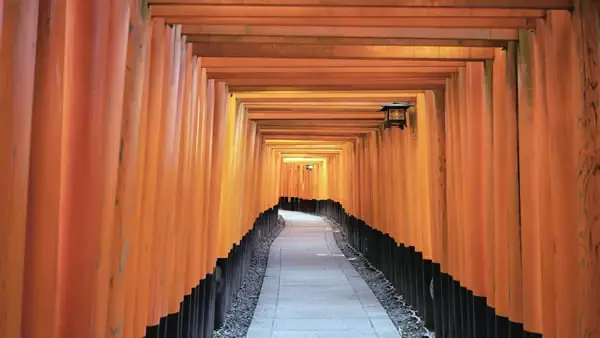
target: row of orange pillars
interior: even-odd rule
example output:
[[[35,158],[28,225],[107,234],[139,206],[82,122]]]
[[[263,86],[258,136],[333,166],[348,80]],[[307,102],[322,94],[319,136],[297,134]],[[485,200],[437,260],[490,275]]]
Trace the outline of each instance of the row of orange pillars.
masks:
[[[206,70],[177,28],[158,20],[149,20],[145,1],[99,0],[42,1],[32,0],[0,0],[0,307],[0,338],[156,337],[160,336],[211,337],[215,324],[219,327],[246,270],[255,244],[277,224],[277,184],[271,178],[276,165],[273,158],[264,154],[256,126],[241,118],[224,83],[207,79]]]
[[[1,0],[0,5],[0,249],[0,337],[71,337],[208,336],[230,303],[254,244],[275,225],[278,205],[332,216],[346,229],[354,246],[384,269],[423,313],[428,309],[423,285],[438,267],[442,299],[440,323],[468,329],[443,331],[454,337],[478,337],[480,323],[497,338],[524,336],[595,338],[600,336],[600,271],[598,96],[599,29],[596,9],[584,12],[551,14],[534,33],[523,31],[519,42],[498,54],[493,63],[471,63],[448,80],[445,93],[424,92],[417,137],[394,130],[371,134],[343,152],[323,176],[310,178],[318,197],[305,192],[302,200],[277,198],[298,195],[294,190],[284,191],[281,179],[289,169],[265,147],[255,125],[243,118],[225,84],[207,79],[201,58],[193,55],[177,28],[147,18],[139,1],[81,0],[54,3],[31,0]],[[482,299],[494,318],[493,325],[479,318]],[[223,288],[218,291],[215,275],[224,276]]]

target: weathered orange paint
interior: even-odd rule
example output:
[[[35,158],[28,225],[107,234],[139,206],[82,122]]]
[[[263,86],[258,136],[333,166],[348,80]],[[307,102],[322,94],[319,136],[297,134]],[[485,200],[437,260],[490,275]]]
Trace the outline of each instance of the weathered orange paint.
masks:
[[[200,202],[201,208],[199,214],[200,216],[197,221],[201,229],[198,233],[199,239],[204,238],[209,239],[209,227],[212,215],[210,209],[211,177],[213,158],[213,153],[214,107],[214,81],[207,81],[206,71],[203,67],[199,78],[201,87],[200,92],[201,108],[199,112],[202,120],[202,128],[200,136],[202,141],[201,145],[202,149],[200,154],[201,158],[201,166],[199,174],[200,184]],[[200,278],[204,278],[205,274],[212,273],[212,262],[210,261],[208,243],[204,242],[202,247],[199,251],[201,262]]]
[[[171,232],[171,221],[173,174],[173,168],[175,161],[173,150],[175,145],[177,118],[176,114],[177,98],[177,87],[179,71],[180,54],[178,41],[179,36],[177,27],[167,27],[165,34],[166,52],[163,66],[165,75],[163,80],[161,93],[163,99],[160,111],[161,116],[158,137],[159,138],[158,159],[156,208],[154,213],[155,223],[152,238],[151,267],[148,318],[150,326],[158,325],[161,317],[165,315],[167,287],[166,282],[167,274],[165,262],[167,253],[170,248]]]
[[[210,227],[217,219],[218,214],[216,208],[212,208],[211,202],[217,191],[216,181],[212,179],[212,173],[216,171],[219,148],[216,147],[220,144],[221,132],[217,123],[221,123],[221,117],[215,114],[215,93],[215,82],[212,80],[206,80],[206,73],[203,68],[202,76],[206,84],[205,95],[206,99],[205,122],[203,135],[205,154],[204,170],[205,174],[203,178],[203,192],[204,196],[203,205],[204,209],[203,216],[200,220],[203,225],[203,231],[202,236],[207,239],[203,246],[204,271],[202,271],[202,278],[206,274],[212,273],[215,265],[213,252],[215,243],[214,227]]]
[[[212,166],[211,171],[210,186],[210,201],[221,201],[223,193],[222,178],[224,177],[223,172],[225,165],[226,142],[227,120],[227,110],[228,88],[224,82],[216,82],[212,81],[214,86],[214,110]],[[219,244],[219,235],[220,227],[209,226],[212,224],[220,224],[225,210],[221,211],[220,208],[221,202],[219,202],[218,207],[209,206],[211,216],[208,229],[208,251],[209,259],[208,263],[210,272],[214,268],[216,260],[220,254],[219,250],[223,250]]]
[[[270,5],[261,4],[261,6],[247,5],[229,5],[200,4],[193,0],[182,0],[177,2],[180,4],[172,4],[174,2],[163,0],[150,1],[157,4],[166,2],[173,5],[151,7],[152,14],[158,16],[183,16],[206,17],[316,17],[336,18],[341,17],[373,17],[382,18],[386,17],[405,18],[420,18],[427,17],[450,18],[468,18],[472,17],[485,18],[516,18],[520,17],[533,18],[539,18],[545,15],[544,10],[536,9],[492,8],[456,8],[448,7],[444,8],[424,7],[395,7],[337,6],[328,5],[320,6],[302,6],[286,4]],[[186,2],[196,2],[192,5],[185,5]]]
[[[1,188],[0,197],[0,272],[0,336],[17,337],[21,335],[21,329],[24,263],[26,247],[27,210],[32,110],[33,106],[36,57],[36,42],[38,27],[38,1],[28,0],[6,0],[0,4],[0,73],[2,77],[0,84],[0,105],[3,109],[0,113],[0,184]]]
[[[152,32],[150,65],[148,86],[149,90],[147,112],[147,136],[144,181],[144,192],[142,204],[142,213],[140,239],[140,247],[138,259],[139,270],[137,276],[141,282],[136,292],[135,317],[135,336],[145,336],[145,327],[151,323],[148,317],[151,269],[152,243],[155,220],[155,203],[157,187],[157,169],[158,165],[159,129],[161,122],[161,113],[163,102],[162,92],[164,77],[164,62],[166,50],[165,27],[162,20],[152,20]]]
[[[119,277],[111,274],[115,257],[113,252],[115,213],[117,203],[118,169],[122,151],[121,146],[122,136],[120,131],[122,122],[128,35],[131,4],[129,1],[110,0],[108,44],[106,52],[107,64],[105,102],[101,109],[110,123],[108,125],[110,138],[106,140],[106,147],[110,152],[107,157],[105,166],[108,174],[103,193],[106,197],[103,202],[101,242],[94,313],[94,335],[100,337],[122,332],[124,323],[121,313],[115,321],[110,320],[108,314],[110,301],[115,291],[121,291],[114,288],[115,279]],[[117,293],[116,297],[122,299],[121,295]]]
[[[390,7],[394,6],[403,9],[409,10],[418,9],[425,6],[427,10],[437,13],[443,13],[447,10],[464,11],[467,6],[476,9],[505,10],[513,8],[518,9],[550,8],[551,9],[564,9],[572,7],[572,1],[566,0],[531,0],[525,4],[516,0],[437,0],[433,1],[413,0],[404,1],[400,5],[393,0],[378,0],[365,4],[357,0],[296,0],[292,1],[272,0],[221,0],[219,4],[237,6],[246,5],[277,6],[287,5],[288,6],[313,6],[317,7],[324,6],[349,6],[353,7],[359,4],[376,9],[379,7]],[[177,3],[182,4],[207,5],[214,4],[214,0],[178,0]],[[173,3],[173,0],[150,0],[150,4],[164,4]]]
[[[200,243],[197,236],[199,232],[202,231],[201,226],[197,223],[199,213],[198,209],[202,210],[202,205],[198,199],[200,190],[198,184],[198,180],[202,177],[201,172],[201,164],[199,160],[201,149],[201,144],[202,118],[200,114],[200,90],[201,64],[199,58],[192,56],[191,63],[190,93],[189,102],[184,101],[190,111],[188,149],[187,186],[183,187],[187,194],[187,199],[182,201],[181,208],[187,211],[182,221],[186,222],[187,230],[187,237],[184,238],[186,249],[182,257],[185,267],[183,287],[183,295],[188,296],[201,279],[200,275],[201,265],[200,248],[195,244]]]
[[[541,168],[536,169],[539,152],[543,151],[540,147],[536,147],[535,122],[537,118],[535,108],[535,80],[534,37],[532,33],[521,31],[518,59],[518,103],[519,107],[518,114],[519,160],[521,215],[522,256],[523,300],[523,321],[525,329],[531,332],[542,332],[543,328],[542,321],[542,294],[543,286],[541,277],[541,247],[540,242],[543,238],[536,209],[540,196],[536,196],[540,190],[537,182]]]
[[[105,291],[108,287],[108,267],[110,263],[105,251],[112,218],[116,185],[122,101],[119,101],[119,111],[113,111],[107,99],[112,81],[119,81],[114,76],[117,72],[115,46],[109,43],[111,3],[104,1],[75,1],[68,4],[67,15],[67,44],[65,56],[65,85],[63,152],[63,160],[59,241],[58,307],[59,311],[57,336],[87,336],[101,329],[96,319],[103,316],[99,311],[108,300]],[[106,312],[101,327],[106,328]],[[110,107],[112,116],[105,114]],[[121,77],[125,71],[123,63]]]
[[[590,335],[600,335],[600,322],[596,319],[600,318],[600,290],[596,286],[600,284],[600,226],[598,222],[600,209],[597,200],[600,187],[598,180],[597,171],[592,163],[597,163],[597,153],[599,145],[597,123],[582,123],[579,130],[581,134],[580,153],[587,155],[581,157],[578,165],[586,174],[579,182],[578,189],[584,196],[583,200],[578,207],[578,216],[583,216],[578,223],[578,231],[579,237],[578,254],[580,262],[578,276],[577,298],[584,301],[577,305],[577,320],[581,323],[577,334],[581,336]],[[583,79],[583,112],[582,121],[589,122],[597,120],[597,110],[599,95],[597,86],[593,83],[598,83],[598,61],[600,57],[598,46],[599,37],[598,32],[598,15],[600,8],[597,2],[584,0],[575,1],[576,24],[581,24],[580,55],[583,54],[584,69],[582,73]]]
[[[151,58],[152,23],[143,16],[143,10],[135,0],[131,7],[130,18],[132,25],[128,45],[126,82],[124,95],[122,136],[130,147],[123,147],[123,163],[131,162],[135,171],[127,170],[120,171],[120,188],[127,178],[133,180],[129,189],[133,189],[133,200],[125,203],[131,203],[129,210],[122,210],[131,212],[130,238],[127,242],[127,236],[122,236],[122,249],[127,248],[124,270],[124,301],[123,310],[116,310],[115,312],[123,311],[121,315],[124,327],[122,335],[127,338],[134,337],[135,327],[136,292],[139,286],[148,281],[139,278],[138,274],[142,269],[138,264],[140,255],[143,249],[142,210],[145,190],[144,183],[146,171],[146,164],[148,140],[148,108]],[[119,209],[117,209],[116,219],[118,219]],[[118,260],[119,267],[122,261]],[[141,45],[141,49],[137,48]]]
[[[25,259],[25,270],[23,278],[23,307],[21,327],[21,337],[33,338],[43,336],[51,338],[56,337],[57,305],[56,301],[57,283],[59,224],[61,177],[61,146],[56,144],[62,135],[62,110],[66,14],[66,1],[42,1],[39,5],[39,21],[37,37],[35,88],[32,119],[27,224],[27,237]]]
[[[185,63],[185,76],[181,79],[184,83],[182,94],[181,108],[182,112],[181,137],[179,149],[180,154],[179,169],[177,185],[177,194],[175,206],[175,216],[174,225],[177,230],[176,234],[174,259],[171,263],[175,271],[175,277],[172,283],[169,299],[169,314],[179,312],[180,302],[185,295],[189,295],[192,290],[186,287],[190,285],[189,276],[186,270],[188,266],[187,262],[190,258],[194,265],[198,264],[192,250],[188,245],[188,239],[193,238],[191,224],[193,218],[189,216],[193,210],[191,202],[192,196],[191,177],[193,165],[193,140],[194,142],[196,112],[193,108],[195,99],[194,73],[197,73],[197,59],[191,54],[191,47],[187,43],[182,46],[183,51],[182,58]]]

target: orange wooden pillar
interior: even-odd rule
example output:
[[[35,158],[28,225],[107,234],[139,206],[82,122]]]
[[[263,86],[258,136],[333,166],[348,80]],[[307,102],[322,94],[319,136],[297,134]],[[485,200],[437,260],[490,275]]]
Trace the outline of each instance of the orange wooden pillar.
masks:
[[[221,117],[215,114],[216,106],[215,80],[206,80],[206,113],[202,115],[205,117],[205,132],[202,138],[206,150],[205,155],[206,162],[204,166],[205,170],[204,183],[204,197],[203,206],[204,210],[201,222],[203,222],[203,231],[202,235],[204,268],[203,274],[212,274],[215,266],[215,263],[213,254],[215,246],[215,224],[218,214],[214,204],[215,196],[218,192],[218,188],[215,181],[217,177],[213,177],[213,172],[218,173],[217,169],[221,169],[217,165],[221,150],[221,131],[222,121]],[[203,72],[204,80],[207,73]]]
[[[225,165],[225,147],[226,143],[225,139],[227,124],[227,104],[228,90],[226,84],[223,82],[214,83],[214,80],[210,80],[208,86],[214,85],[214,115],[213,130],[212,157],[210,183],[210,203],[208,207],[210,214],[207,239],[207,247],[208,251],[207,264],[210,272],[215,266],[216,260],[218,256],[219,227],[224,226],[220,222],[221,218],[220,205],[222,191],[223,169]]]
[[[172,232],[171,247],[167,257],[167,277],[168,295],[166,312],[168,316],[167,328],[170,333],[177,334],[182,309],[181,305],[184,295],[184,278],[186,274],[186,260],[189,256],[187,252],[187,238],[189,238],[189,225],[187,213],[191,209],[187,207],[190,189],[189,175],[190,147],[192,123],[191,118],[191,101],[193,61],[191,45],[186,42],[186,38],[182,36],[180,49],[179,86],[177,108],[178,123],[175,142],[176,144],[174,152],[178,154],[177,168],[176,169],[174,199],[172,205]]]
[[[152,20],[152,36],[150,52],[151,54],[148,84],[149,90],[147,107],[146,156],[144,166],[142,212],[139,238],[140,244],[137,264],[138,268],[137,278],[138,282],[138,287],[136,291],[135,314],[135,327],[134,336],[145,336],[146,326],[152,324],[148,315],[150,286],[152,246],[155,223],[155,204],[157,189],[159,134],[163,101],[162,91],[164,78],[164,62],[166,51],[165,31],[164,20]]]
[[[484,214],[483,224],[485,236],[485,296],[489,309],[486,315],[487,321],[486,321],[488,336],[495,333],[494,314],[490,310],[495,308],[495,231],[496,224],[494,217],[494,192],[493,171],[494,167],[493,162],[493,132],[492,125],[494,110],[494,60],[487,60],[484,64],[484,100],[482,128],[482,171],[483,176],[482,193],[482,206]]]
[[[507,227],[502,225],[508,224],[506,208],[507,185],[512,183],[510,177],[505,177],[510,174],[505,167],[507,163],[506,154],[510,151],[504,138],[503,120],[506,115],[506,53],[497,50],[493,68],[493,164],[494,179],[493,183],[494,223],[494,245],[495,253],[494,258],[495,293],[494,298],[496,314],[506,321],[502,324],[503,334],[508,330],[509,304],[509,285],[508,234]]]
[[[533,41],[533,90],[534,108],[532,137],[534,141],[533,148],[534,153],[532,158],[533,164],[532,172],[536,173],[536,179],[533,183],[536,194],[536,199],[532,209],[540,226],[539,239],[541,262],[540,270],[541,285],[541,301],[542,331],[544,337],[553,338],[557,337],[555,327],[556,326],[554,264],[553,256],[554,244],[554,232],[543,226],[552,222],[548,208],[551,196],[550,192],[549,175],[545,174],[541,175],[537,173],[548,169],[549,141],[547,130],[547,122],[548,118],[546,96],[546,69],[544,38],[548,33],[548,28],[538,23],[536,31],[536,37]],[[525,194],[523,202],[527,203],[527,195]],[[522,123],[519,127],[527,128]],[[528,157],[525,152],[522,157]]]
[[[594,335],[588,329],[583,327],[585,313],[581,312],[578,288],[572,287],[578,280],[585,280],[585,258],[580,256],[582,247],[589,246],[590,238],[580,232],[585,226],[584,216],[579,209],[585,193],[583,178],[590,175],[588,157],[590,153],[586,152],[582,128],[587,123],[578,112],[586,112],[582,99],[584,87],[591,82],[582,78],[580,63],[583,55],[588,55],[589,49],[581,49],[579,37],[574,34],[573,25],[573,16],[567,11],[552,11],[542,26],[544,51],[541,55],[545,60],[546,122],[548,148],[547,163],[553,168],[547,172],[551,195],[547,207],[551,226],[547,229],[553,233],[550,244],[544,243],[542,249],[542,259],[553,257],[554,318],[547,318],[555,322],[554,335],[558,337]],[[544,322],[544,335],[547,327]],[[549,329],[549,337],[553,334]],[[557,53],[560,48],[563,52]]]
[[[579,201],[578,215],[585,217],[578,224],[578,231],[580,244],[578,248],[579,274],[578,298],[584,301],[578,304],[578,318],[583,324],[579,326],[578,335],[588,334],[595,338],[600,337],[600,288],[596,287],[600,284],[600,206],[597,201],[600,190],[600,183],[597,168],[592,163],[598,163],[598,156],[600,144],[598,127],[597,123],[584,123],[580,125],[582,149],[586,156],[580,159],[578,167],[588,173],[579,182],[578,191],[582,192],[585,197]],[[575,15],[580,21],[582,36],[579,51],[585,65],[582,75],[583,81],[584,106],[582,120],[591,122],[597,120],[597,109],[600,98],[600,88],[596,85],[599,81],[598,68],[598,61],[600,57],[598,42],[600,38],[598,30],[600,7],[597,2],[586,0],[575,1]]]
[[[462,334],[461,318],[456,296],[453,293],[457,282],[461,280],[462,255],[460,241],[462,224],[460,220],[461,211],[460,194],[460,140],[459,136],[460,128],[458,117],[460,113],[459,90],[459,74],[454,74],[447,80],[446,93],[446,136],[445,140],[446,146],[447,168],[447,203],[448,253],[447,270],[449,275],[453,278],[454,282],[448,285],[450,302],[448,311],[449,313],[450,329],[457,333]]]
[[[66,1],[58,2],[53,10],[51,1],[41,1],[39,9],[40,24],[38,28],[36,74],[32,122],[27,225],[27,235],[22,317],[21,336],[33,338],[43,336],[51,338],[56,337],[56,320],[58,315],[56,307],[59,225],[60,218],[61,158],[61,147],[56,142],[62,138],[62,109],[66,14]]]
[[[102,218],[103,224],[102,229],[100,255],[100,267],[98,271],[94,321],[95,329],[95,335],[100,336],[123,331],[123,323],[120,321],[109,326],[108,319],[108,312],[109,302],[114,290],[111,286],[113,235],[115,220],[114,216],[116,203],[116,188],[121,150],[120,132],[116,132],[110,131],[111,138],[107,139],[106,147],[111,151],[107,163],[109,176],[103,191],[106,196]],[[106,82],[107,86],[104,111],[108,113],[110,120],[116,120],[115,124],[109,127],[120,129],[122,119],[128,35],[130,19],[130,1],[110,0],[109,29],[107,53],[107,75]]]
[[[125,267],[125,301],[123,337],[135,337],[134,333],[143,330],[142,326],[138,327],[136,320],[136,297],[139,288],[147,284],[147,279],[140,278],[140,272],[144,271],[144,267],[140,266],[140,258],[144,249],[144,217],[142,213],[146,191],[146,175],[149,171],[147,167],[148,149],[150,142],[148,135],[149,117],[150,76],[151,64],[151,47],[153,27],[152,22],[142,17],[137,17],[139,13],[144,13],[143,8],[139,8],[134,1],[132,5],[131,16],[133,29],[130,33],[130,42],[128,48],[128,63],[132,63],[138,57],[136,62],[127,66],[126,84],[124,106],[124,120],[122,134],[128,133],[131,138],[136,131],[135,126],[137,121],[137,142],[130,138],[131,152],[135,151],[135,188],[133,210],[133,225],[128,246],[124,246],[127,250],[127,263]],[[138,35],[144,36],[142,51],[138,53],[132,50],[138,46],[131,42],[139,40]],[[125,180],[125,171],[120,171],[121,177]],[[130,118],[132,124],[128,123],[125,129],[125,121],[129,121]],[[119,217],[117,212],[115,219]],[[139,30],[143,28],[143,33]]]
[[[176,185],[176,177],[178,157],[175,151],[178,138],[177,134],[179,117],[177,113],[177,103],[180,57],[180,26],[166,28],[166,56],[164,61],[165,76],[163,80],[162,94],[163,98],[159,131],[157,186],[156,206],[154,215],[155,219],[151,257],[151,268],[149,298],[149,321],[148,326],[152,326],[152,333],[156,332],[158,324],[165,324],[168,295],[168,267],[167,258],[172,247],[172,214],[174,193],[173,189]],[[161,329],[166,326],[162,325]]]
[[[541,270],[542,262],[540,245],[542,238],[537,205],[542,197],[538,192],[543,189],[538,183],[543,171],[537,162],[543,149],[536,149],[536,143],[541,140],[536,139],[535,120],[540,119],[535,112],[536,101],[534,93],[538,84],[534,85],[536,69],[534,54],[534,37],[532,33],[522,30],[519,35],[518,62],[518,103],[519,173],[520,177],[519,181],[521,209],[522,276],[523,280],[523,324],[526,331],[534,333],[542,333],[542,281]]]
[[[11,337],[21,337],[22,300],[23,292],[23,277],[25,261],[26,225],[29,172],[31,124],[34,93],[34,75],[36,60],[36,40],[38,28],[38,1],[28,0],[7,0],[0,3],[0,72],[2,79],[0,83],[0,145],[0,216],[2,224],[0,228],[0,257],[4,257],[0,266],[0,336]]]
[[[197,76],[198,98],[198,135],[197,142],[196,161],[197,168],[194,172],[194,178],[197,180],[194,185],[196,191],[195,192],[194,202],[196,206],[196,210],[194,223],[196,228],[197,254],[199,262],[198,265],[198,276],[197,283],[206,276],[206,274],[211,273],[207,258],[208,252],[208,231],[210,212],[209,207],[210,181],[212,157],[213,124],[214,100],[214,81],[210,87],[207,78],[206,68],[200,68]],[[198,67],[202,67],[201,58],[198,61]]]
[[[58,336],[86,336],[92,332],[99,337],[106,333],[109,279],[111,233],[114,212],[122,105],[122,97],[125,72],[125,42],[128,18],[127,6],[105,1],[73,1],[69,5],[67,14],[73,19],[67,21],[67,38],[64,115],[63,161],[61,201],[61,214],[59,258],[58,297],[59,319]]]
[[[474,310],[470,310],[472,335],[477,336],[485,336],[485,315],[486,277],[485,272],[486,234],[485,195],[486,187],[490,184],[489,177],[486,177],[486,166],[484,147],[491,140],[491,130],[486,130],[486,120],[484,84],[484,67],[483,62],[469,62],[466,67],[466,97],[470,100],[463,111],[464,117],[463,121],[464,133],[465,164],[463,175],[466,188],[464,192],[465,202],[465,243],[466,248],[465,273],[465,286],[469,289],[467,301],[472,305]]]
[[[141,16],[140,2],[132,1],[130,13],[131,26],[127,48],[127,61],[123,106],[123,115],[121,133],[117,194],[115,204],[115,223],[112,238],[112,248],[109,302],[109,309],[108,328],[114,337],[132,337],[134,320],[132,312],[126,314],[126,303],[135,301],[128,293],[135,295],[134,285],[141,281],[137,281],[137,252],[139,248],[139,231],[141,215],[140,205],[143,191],[140,187],[144,173],[146,112],[142,104],[144,85],[147,67],[148,36],[147,20]],[[128,307],[133,308],[131,303]]]
[[[202,243],[199,234],[202,230],[202,225],[200,216],[203,210],[201,197],[202,187],[200,186],[203,177],[202,162],[203,153],[202,152],[202,144],[203,140],[200,139],[204,127],[200,100],[205,100],[201,93],[203,85],[200,81],[202,73],[201,62],[199,58],[194,56],[192,60],[192,69],[190,107],[190,132],[188,160],[188,200],[180,207],[187,208],[188,212],[183,221],[188,223],[188,231],[187,238],[185,238],[187,250],[187,257],[184,257],[185,266],[184,297],[192,294],[196,296],[194,290],[204,276],[201,272],[203,267],[201,252]],[[196,299],[191,299],[192,304],[196,307]],[[184,326],[184,334],[186,334],[186,329]],[[186,306],[184,299],[184,307]]]

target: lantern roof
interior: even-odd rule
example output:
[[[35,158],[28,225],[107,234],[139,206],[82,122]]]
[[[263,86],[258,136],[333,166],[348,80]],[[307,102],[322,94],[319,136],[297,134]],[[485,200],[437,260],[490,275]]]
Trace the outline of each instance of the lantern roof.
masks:
[[[383,105],[380,111],[385,111],[390,109],[399,108],[409,108],[413,106],[411,103],[407,103],[403,102],[399,103],[397,102],[393,102],[395,103],[387,104]]]

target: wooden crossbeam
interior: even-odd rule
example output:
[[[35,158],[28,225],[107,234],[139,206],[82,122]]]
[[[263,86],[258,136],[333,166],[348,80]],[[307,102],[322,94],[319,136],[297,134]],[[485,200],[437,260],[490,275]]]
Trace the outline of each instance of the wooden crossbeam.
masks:
[[[310,86],[314,85],[323,86],[329,86],[350,85],[354,83],[362,85],[371,84],[381,84],[385,85],[404,84],[421,84],[426,86],[433,85],[445,85],[446,81],[444,77],[436,78],[387,78],[367,77],[361,78],[356,76],[354,79],[337,77],[331,78],[326,77],[322,78],[317,77],[307,78],[240,78],[228,79],[227,83],[230,87],[241,86]]]
[[[345,26],[319,26],[315,25],[307,26],[272,26],[262,25],[258,26],[244,25],[183,25],[182,33],[188,35],[221,35],[256,36],[304,36],[362,38],[372,37],[383,38],[414,39],[414,40],[427,39],[441,40],[445,39],[458,40],[518,40],[518,33],[517,29],[503,28],[426,28],[404,27],[367,27]]]
[[[412,46],[416,45],[427,46],[450,46],[473,47],[508,47],[508,40],[487,40],[483,39],[479,40],[467,39],[439,39],[391,38],[369,37],[354,37],[304,36],[258,36],[236,35],[192,35],[187,37],[189,42],[206,43],[236,43],[245,44],[247,48],[253,48],[252,44],[256,43],[277,44],[316,45],[371,45],[394,46]]]
[[[215,68],[229,68],[233,67],[238,68],[273,67],[325,67],[329,68],[336,67],[422,67],[437,66],[460,67],[466,66],[464,61],[450,60],[371,60],[349,59],[333,59],[311,57],[305,58],[276,58],[270,57],[266,58],[256,57],[205,57],[201,59],[202,66],[210,69]]]
[[[336,128],[338,129],[329,127],[320,129],[315,127],[311,128],[303,127],[305,128],[269,128],[259,127],[260,132],[264,134],[283,134],[294,135],[298,134],[325,135],[337,135],[341,134],[346,135],[358,135],[368,133],[372,131],[378,130],[378,128]]]
[[[307,81],[317,79],[322,80],[321,82],[344,80],[347,81],[360,81],[364,83],[373,81],[394,80],[399,82],[421,80],[445,79],[449,77],[449,73],[407,73],[403,72],[385,73],[326,73],[328,72],[320,73],[317,72],[313,73],[237,73],[211,73],[208,78],[223,80],[229,83],[233,84],[237,81],[242,81],[246,80],[259,82],[263,80],[268,81],[267,83],[279,80],[279,83],[293,81]]]
[[[526,9],[504,8],[500,9],[478,8],[454,8],[448,7],[444,8],[428,7],[398,7],[380,6],[376,7],[354,6],[297,6],[283,5],[273,6],[263,5],[259,6],[251,5],[215,5],[155,4],[150,7],[152,16],[185,18],[194,17],[200,18],[204,17],[229,18],[233,17],[258,18],[268,17],[275,18],[393,18],[411,19],[415,18],[419,19],[428,18],[460,18],[464,19],[477,18],[540,18],[545,16],[545,9]]]
[[[264,86],[265,85],[245,86],[230,86],[229,89],[233,92],[240,93],[262,91],[278,92],[297,91],[319,91],[338,90],[349,91],[354,90],[358,91],[371,90],[375,91],[384,90],[399,90],[409,92],[421,92],[425,90],[433,90],[444,89],[444,85],[428,85],[418,84],[363,84],[341,85],[304,85],[306,86],[294,85]]]
[[[525,17],[492,18],[488,17],[449,17],[445,18],[433,17],[384,17],[250,17],[246,16],[236,17],[178,16],[166,16],[165,21],[171,24],[200,25],[237,25],[260,26],[316,26],[381,27],[423,27],[446,28],[511,28],[516,29],[535,28],[535,21]]]
[[[345,127],[369,127],[371,128],[380,126],[383,122],[383,119],[375,120],[309,120],[287,120],[283,121],[277,120],[266,120],[258,121],[258,125],[260,128],[269,127],[273,127],[286,128],[290,126],[309,128],[322,127],[334,128]]]
[[[441,9],[468,9],[473,8],[486,9],[569,9],[573,7],[573,0],[529,0],[525,1],[521,0],[406,0],[402,1],[394,0],[372,0],[368,1],[362,0],[148,0],[149,4],[153,5],[158,4],[165,4],[174,5],[178,4],[197,5],[260,6],[343,6],[366,7],[422,8]]]
[[[292,112],[336,112],[359,113],[376,111],[380,108],[380,104],[364,104],[356,105],[346,104],[340,101],[339,104],[326,105],[313,103],[301,104],[275,104],[257,103],[243,104],[249,112],[255,112],[266,113],[275,112],[279,113]]]
[[[258,74],[262,74],[271,73],[276,75],[283,74],[297,73],[296,76],[300,76],[303,73],[331,74],[336,73],[346,74],[381,73],[385,74],[392,73],[409,73],[413,74],[422,73],[454,73],[458,71],[458,67],[444,67],[446,66],[431,67],[424,66],[413,67],[333,67],[325,69],[322,67],[261,67],[239,68],[219,68],[211,69],[207,72],[208,76],[218,78],[227,74],[241,74],[245,73]]]
[[[255,57],[278,58],[319,58],[342,59],[362,59],[431,60],[440,60],[461,61],[494,59],[494,49],[481,47],[446,47],[424,46],[351,46],[329,45],[310,45],[276,44],[253,44],[252,48],[234,43],[194,43],[193,50],[195,54],[204,57]]]

